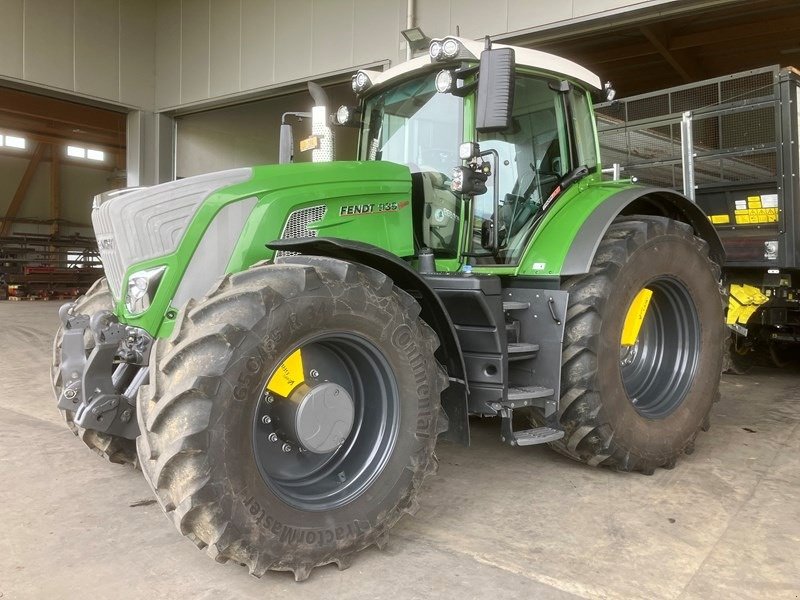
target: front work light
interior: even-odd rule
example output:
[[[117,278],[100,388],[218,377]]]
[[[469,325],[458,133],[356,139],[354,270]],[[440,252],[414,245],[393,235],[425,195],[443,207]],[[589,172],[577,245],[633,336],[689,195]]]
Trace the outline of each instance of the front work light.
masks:
[[[353,91],[357,94],[363,93],[366,90],[372,85],[372,83],[368,75],[363,71],[359,71],[351,78],[351,86]]]
[[[470,166],[464,166],[456,167],[453,171],[453,176],[451,182],[451,191],[467,196],[474,196],[483,194],[487,192],[487,187],[486,183],[489,174],[488,163],[484,163],[488,166],[481,169],[482,165],[475,170]]]
[[[141,314],[149,308],[159,285],[166,268],[162,266],[133,273],[128,280],[128,287],[125,301],[128,312],[133,315]]]
[[[442,47],[442,53],[446,58],[450,59],[455,58],[459,51],[459,43],[455,39],[449,38],[443,42]]]
[[[351,118],[350,107],[343,105],[339,107],[336,113],[336,122],[340,125],[344,125],[348,123]]]
[[[447,93],[453,90],[454,80],[453,72],[450,70],[442,70],[437,73],[435,80],[435,86],[438,93]]]

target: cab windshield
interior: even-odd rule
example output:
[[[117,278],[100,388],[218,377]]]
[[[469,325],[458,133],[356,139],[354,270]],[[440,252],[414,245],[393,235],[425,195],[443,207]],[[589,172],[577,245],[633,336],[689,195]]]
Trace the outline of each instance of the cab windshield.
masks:
[[[426,169],[448,174],[459,164],[458,149],[462,132],[462,99],[451,94],[438,94],[434,85],[434,73],[429,73],[377,94],[366,101],[359,160],[384,160],[407,165],[414,171]]]
[[[414,237],[417,248],[428,247],[439,257],[456,257],[458,252],[460,202],[450,189],[450,179],[453,169],[460,164],[458,150],[462,137],[463,99],[452,94],[438,93],[435,88],[435,73],[428,73],[407,81],[377,94],[366,100],[364,108],[363,127],[359,147],[359,159],[388,161],[408,166],[412,174],[412,205],[414,213]]]

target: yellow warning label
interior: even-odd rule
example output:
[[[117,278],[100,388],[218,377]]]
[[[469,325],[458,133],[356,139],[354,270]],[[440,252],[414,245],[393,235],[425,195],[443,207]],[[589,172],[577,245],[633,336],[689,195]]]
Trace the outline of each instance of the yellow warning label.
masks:
[[[621,345],[626,346],[630,346],[636,343],[643,322],[652,296],[653,292],[647,288],[643,288],[638,293],[631,303],[624,321],[621,338]]]
[[[778,208],[750,208],[735,210],[735,220],[737,224],[758,224],[778,222]]]
[[[288,397],[294,389],[304,382],[304,372],[301,352],[298,348],[279,366],[267,384],[266,389],[269,391],[284,397]]]
[[[711,215],[709,218],[713,224],[730,224],[730,216],[726,214],[720,214],[718,215]]]
[[[300,141],[299,145],[300,147],[300,151],[303,152],[316,149],[320,147],[320,141],[318,136],[313,136],[313,135]]]
[[[751,196],[747,198],[747,204],[748,208],[762,208],[761,197],[759,196]]]

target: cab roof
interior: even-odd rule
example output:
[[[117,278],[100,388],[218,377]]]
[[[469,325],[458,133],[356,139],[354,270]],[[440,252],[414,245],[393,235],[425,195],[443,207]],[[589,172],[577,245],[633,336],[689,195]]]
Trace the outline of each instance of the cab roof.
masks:
[[[600,79],[596,74],[568,59],[537,50],[501,44],[493,43],[491,48],[512,48],[515,53],[515,61],[517,66],[526,66],[555,76],[569,79],[578,82],[591,89],[599,90],[602,86]],[[371,89],[382,87],[389,82],[415,71],[420,70],[432,64],[441,64],[443,67],[449,63],[436,61],[427,54],[399,64],[384,71],[362,71],[368,75],[371,82]],[[461,53],[459,60],[479,60],[481,52],[485,49],[484,42],[452,36],[448,36],[439,40],[454,39],[460,44],[465,52]]]

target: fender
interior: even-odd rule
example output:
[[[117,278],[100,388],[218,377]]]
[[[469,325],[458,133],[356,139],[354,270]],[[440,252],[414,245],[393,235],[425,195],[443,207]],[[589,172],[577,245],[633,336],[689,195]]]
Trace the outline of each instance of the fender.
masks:
[[[454,326],[440,298],[420,274],[399,258],[379,247],[366,243],[338,238],[324,238],[308,237],[276,240],[265,245],[271,249],[339,259],[361,264],[380,271],[393,280],[394,284],[418,300],[422,308],[421,317],[436,332],[441,344],[437,353],[447,369],[450,384],[443,394],[441,400],[443,408],[449,420],[449,429],[439,437],[469,446],[469,430],[467,400],[469,391],[466,381],[464,360]]]
[[[634,187],[613,194],[600,203],[582,224],[567,253],[561,271],[561,275],[574,275],[588,273],[600,242],[615,218],[621,215],[643,214],[648,215],[663,216],[692,225],[696,235],[708,243],[710,258],[722,267],[725,257],[725,253],[719,236],[703,211],[694,203],[684,196],[670,189],[651,187]]]

